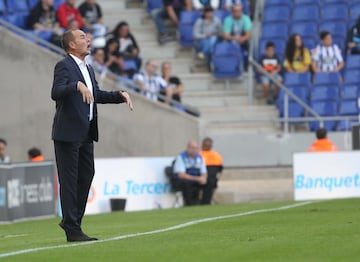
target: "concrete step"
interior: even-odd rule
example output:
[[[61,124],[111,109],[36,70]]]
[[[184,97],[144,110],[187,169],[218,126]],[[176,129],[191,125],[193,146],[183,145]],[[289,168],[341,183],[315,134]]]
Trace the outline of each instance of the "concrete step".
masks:
[[[258,135],[264,134],[275,133],[279,132],[279,128],[274,123],[270,122],[265,122],[261,121],[257,122],[253,119],[250,121],[243,121],[245,120],[240,121],[236,124],[230,124],[226,122],[222,122],[218,121],[218,122],[212,121],[214,122],[208,121],[210,122],[204,124],[204,130],[206,130],[206,135],[212,137],[229,137],[229,139],[233,137],[237,137],[238,135],[245,134],[260,134]],[[203,121],[206,122],[206,120]]]
[[[293,200],[294,195],[293,186],[293,180],[288,178],[282,179],[249,180],[237,181],[223,181],[221,179],[218,183],[218,187],[215,193],[214,198],[214,202],[224,204],[237,203],[257,202],[280,201],[284,201]]]
[[[241,105],[245,105],[247,102],[247,98],[241,96],[237,97],[230,96],[214,97],[207,97],[209,96],[201,97],[189,97],[185,96],[182,100],[187,104],[193,105],[193,106],[201,108],[203,106],[212,106],[217,107],[224,106]]]
[[[101,0],[103,1],[99,1],[99,3],[104,14],[105,17],[109,11],[116,10],[125,10],[126,8],[126,1],[124,0]]]
[[[184,97],[208,97],[215,97],[220,98],[226,96],[230,96],[234,97],[237,96],[241,96],[245,94],[239,90],[219,90],[215,89],[209,90],[193,90],[189,89],[188,91],[184,93]]]
[[[225,167],[221,175],[221,181],[236,180],[254,180],[261,179],[259,180],[270,179],[281,179],[285,178],[288,179],[292,179],[293,175],[293,168],[290,166],[276,166],[274,167],[255,167],[233,168],[227,168]]]

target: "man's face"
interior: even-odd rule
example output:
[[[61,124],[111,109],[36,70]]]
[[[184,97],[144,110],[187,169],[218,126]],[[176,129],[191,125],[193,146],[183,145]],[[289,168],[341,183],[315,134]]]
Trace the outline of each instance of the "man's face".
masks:
[[[104,64],[104,59],[105,55],[103,50],[102,49],[98,49],[94,55],[93,57],[94,61],[95,61],[101,64]]]
[[[329,33],[322,41],[323,45],[327,47],[330,46],[331,46],[332,42],[332,37]]]
[[[204,141],[202,145],[202,149],[206,151],[211,150],[212,146],[212,143],[210,141],[206,140],[207,141]]]
[[[146,69],[147,73],[150,75],[152,75],[156,73],[158,67],[156,63],[153,61],[151,61],[147,64]]]
[[[72,32],[74,36],[74,41],[71,41],[70,43],[71,47],[74,51],[74,52],[80,56],[84,56],[84,57],[89,54],[90,54],[91,48],[90,40],[83,31],[79,30],[76,30]]]
[[[66,0],[67,5],[74,7],[75,6],[75,2],[77,1],[74,0]]]
[[[4,143],[0,143],[0,157],[1,157],[5,156],[6,145]]]
[[[193,157],[198,153],[199,149],[197,143],[193,142],[190,142],[187,147],[187,152],[189,156]]]
[[[167,75],[171,74],[171,65],[166,63],[167,64],[163,64],[162,67],[162,73],[163,75]]]
[[[95,4],[95,0],[86,0],[87,4],[92,6],[93,5]]]
[[[242,6],[237,6],[239,5],[235,6],[234,6],[232,10],[232,14],[233,18],[238,19],[240,19],[242,15]]]
[[[275,53],[275,48],[271,46],[271,47],[266,48],[266,54],[268,57],[272,57]]]
[[[43,0],[43,4],[44,3],[48,6],[53,6],[54,0]]]

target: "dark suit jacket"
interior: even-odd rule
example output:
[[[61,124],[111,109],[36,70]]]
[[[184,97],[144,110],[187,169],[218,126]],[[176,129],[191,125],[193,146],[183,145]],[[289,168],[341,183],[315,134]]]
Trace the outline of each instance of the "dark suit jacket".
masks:
[[[54,72],[54,78],[51,97],[56,103],[56,112],[54,117],[52,133],[52,139],[57,141],[72,142],[83,142],[89,133],[94,141],[98,141],[97,107],[97,103],[120,103],[125,102],[119,91],[104,91],[100,90],[93,70],[90,66],[88,67],[93,87],[94,102],[93,113],[93,123],[89,132],[90,125],[89,118],[90,105],[84,102],[81,94],[77,89],[77,82],[80,81],[86,83],[79,68],[74,59],[69,55],[68,55],[56,64]]]

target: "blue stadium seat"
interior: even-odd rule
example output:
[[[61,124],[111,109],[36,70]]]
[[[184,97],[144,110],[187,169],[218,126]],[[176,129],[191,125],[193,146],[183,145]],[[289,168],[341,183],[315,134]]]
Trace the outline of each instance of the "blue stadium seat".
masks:
[[[287,5],[285,6],[292,7],[293,5],[293,0],[266,0],[265,2],[265,6],[266,8],[270,6],[279,6],[279,5],[283,6]]]
[[[358,103],[357,99],[352,99],[354,100],[341,100],[339,103],[339,115],[358,115],[359,112],[358,107]]]
[[[0,0],[0,15],[5,14],[7,11],[5,3],[5,0]]]
[[[299,117],[304,116],[305,109],[299,104],[291,97],[289,95],[288,99],[289,105],[289,117]],[[300,99],[306,103],[308,103],[309,89],[307,86],[291,86],[287,88],[290,90],[288,91],[290,91]],[[279,111],[279,114],[282,118],[284,115],[284,102],[285,92],[281,89],[279,92],[278,98],[276,102],[276,105]]]
[[[40,2],[38,1],[40,0],[28,0],[28,4],[30,9],[31,9]]]
[[[65,2],[65,0],[54,0],[54,9],[57,10],[59,6]]]
[[[16,26],[21,28],[25,28],[28,16],[28,13],[19,13],[15,14],[7,14],[3,16],[3,19],[8,22]]]
[[[147,1],[146,8],[147,6],[147,11],[150,13],[153,9],[157,9],[163,7],[163,1],[161,0],[147,0],[146,3]]]
[[[318,35],[318,26],[316,22],[296,22],[291,25],[290,30],[291,34],[298,34],[302,36],[303,38],[305,37],[309,37],[313,38],[313,37]]]
[[[312,85],[310,99],[312,101],[333,100],[338,100],[339,96],[339,87],[336,85],[314,85],[313,87]]]
[[[286,22],[290,21],[291,17],[291,11],[290,7],[286,6],[271,6],[269,7],[265,7],[264,12],[263,23],[266,22]]]
[[[29,10],[29,7],[27,1],[28,0],[7,0],[7,9],[9,13],[26,12],[30,11]]]
[[[231,14],[230,11],[222,9],[216,9],[218,10],[214,10],[214,16],[218,17],[222,22],[223,22],[226,17]]]
[[[337,45],[338,45],[338,46],[342,52],[343,53],[344,53],[346,44],[345,41],[346,43],[346,39],[343,37],[341,37],[333,36],[333,43]]]
[[[327,73],[315,73],[314,76],[314,85],[339,85],[341,82],[341,77],[340,73],[333,72]]]
[[[178,30],[180,37],[180,43],[182,46],[191,47],[193,46],[193,26],[197,18],[199,18],[201,14],[199,11],[185,11],[181,12],[179,21]]]
[[[359,94],[359,86],[357,85],[343,85],[341,88],[341,90],[340,95],[342,99],[353,99],[358,98]]]
[[[332,101],[326,100],[328,101],[317,101],[311,102],[311,108],[317,113],[321,116],[336,116],[337,114],[338,105],[336,101]],[[337,125],[337,121],[324,121],[324,126],[328,131],[332,130],[336,130],[335,129]],[[310,130],[313,131],[317,130],[320,127],[319,122],[310,122]]]
[[[289,85],[304,85],[309,86],[311,83],[311,74],[309,73],[286,73],[284,77],[284,83],[286,86]]]
[[[243,58],[241,49],[239,45],[228,41],[217,42],[214,48],[212,55],[213,75],[217,78],[235,78],[240,76],[242,71],[242,64]]]
[[[262,38],[283,38],[287,39],[288,37],[288,24],[286,23],[267,23],[262,25]]]
[[[318,5],[300,5],[298,6],[294,6],[292,18],[293,22],[298,21],[312,21],[316,22],[319,21],[320,17],[320,9]]]
[[[360,70],[356,70],[358,69],[354,70],[346,70],[345,74],[344,75],[344,83],[347,84],[360,84]]]
[[[348,10],[348,6],[345,4],[332,4],[330,5],[324,5],[322,8],[322,18],[323,20],[342,21],[347,21],[349,14]]]
[[[352,129],[352,125],[356,123],[358,123],[358,121],[356,120],[341,120],[340,122],[339,120],[336,130],[339,131],[348,131]]]
[[[322,0],[322,4],[324,5],[331,4],[348,4],[349,1],[343,0]]]
[[[294,0],[294,4],[298,6],[301,5],[313,5],[315,4],[319,6],[321,5],[321,1],[319,0]]]
[[[288,117],[300,117],[304,116],[305,110],[301,105],[293,101],[290,101],[288,105]],[[277,103],[277,108],[279,112],[279,116],[282,117],[284,117],[284,107],[283,100],[278,100]]]
[[[357,4],[355,1],[353,5],[351,5],[350,10],[350,18],[354,20],[358,19],[358,18],[360,15],[360,3],[357,2]]]
[[[348,55],[346,59],[346,64],[345,62],[346,69],[360,69],[360,55]]]
[[[310,50],[316,47],[319,42],[319,40],[318,40],[313,37],[304,37],[303,36],[302,41],[305,47],[309,50]],[[316,35],[315,37],[317,37]]]
[[[347,34],[347,24],[346,22],[336,21],[328,21],[321,23],[319,26],[319,32],[323,31],[327,31],[331,33],[333,37],[341,37],[345,39],[345,38]]]

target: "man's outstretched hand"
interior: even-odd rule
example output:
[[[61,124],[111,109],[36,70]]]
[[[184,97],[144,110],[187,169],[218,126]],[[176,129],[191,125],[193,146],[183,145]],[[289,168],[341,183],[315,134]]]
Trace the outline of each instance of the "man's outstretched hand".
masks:
[[[128,93],[124,91],[120,91],[120,95],[124,98],[126,103],[130,109],[132,112],[134,108],[133,109],[133,105],[130,97]]]

